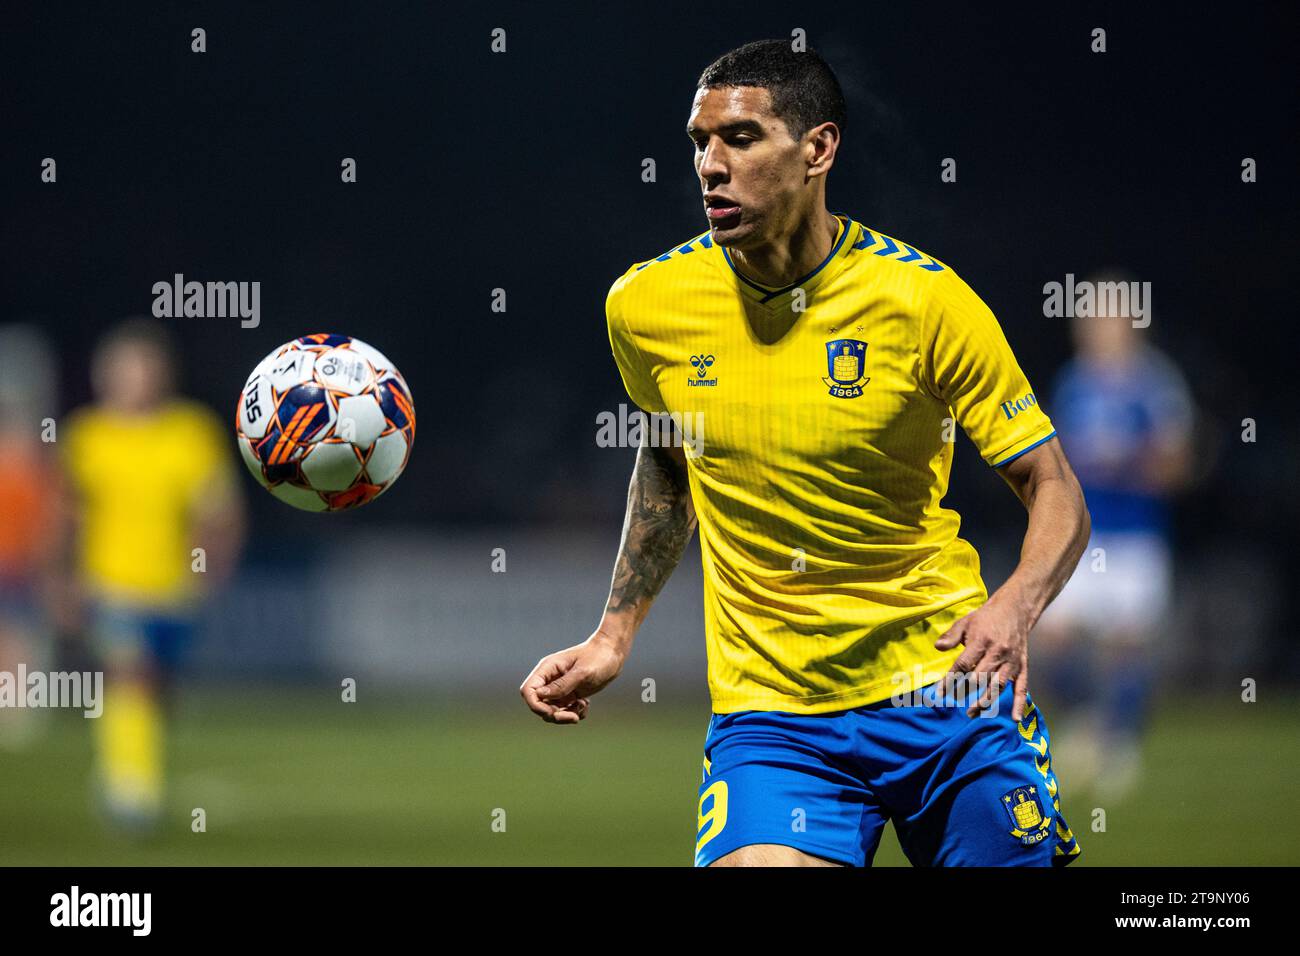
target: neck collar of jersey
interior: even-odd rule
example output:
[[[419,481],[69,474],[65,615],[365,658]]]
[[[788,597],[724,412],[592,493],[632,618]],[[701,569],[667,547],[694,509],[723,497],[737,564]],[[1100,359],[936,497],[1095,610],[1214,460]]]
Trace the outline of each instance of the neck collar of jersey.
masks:
[[[801,278],[783,287],[775,289],[758,284],[741,273],[725,247],[720,247],[726,263],[738,281],[738,287],[748,297],[761,304],[770,305],[780,304],[783,297],[789,295],[796,289],[801,288],[807,293],[837,271],[843,264],[852,245],[847,241],[858,225],[845,213],[832,213],[840,223],[840,229],[828,255],[818,266]]]

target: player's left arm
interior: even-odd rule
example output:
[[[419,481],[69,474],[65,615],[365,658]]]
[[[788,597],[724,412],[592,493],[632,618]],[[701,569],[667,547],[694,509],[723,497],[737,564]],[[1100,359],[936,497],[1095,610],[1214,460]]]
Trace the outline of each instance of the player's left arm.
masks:
[[[922,375],[933,394],[945,402],[984,458],[1008,483],[1028,509],[1028,525],[1016,570],[982,607],[958,620],[934,645],[942,651],[965,645],[952,667],[953,673],[975,673],[989,679],[989,685],[968,712],[972,715],[995,702],[1004,684],[1014,682],[1013,718],[1023,718],[1028,684],[1028,636],[1039,616],[1068,580],[1087,544],[1091,524],[1080,487],[1050,424],[991,310],[962,280],[947,272],[936,285],[931,309],[925,313],[922,340]]]
[[[1017,566],[1005,583],[997,589],[983,606],[955,623],[935,644],[943,651],[964,643],[964,651],[953,665],[953,672],[993,674],[992,683],[980,700],[967,711],[972,716],[995,699],[1007,682],[1014,682],[1015,690],[1012,718],[1018,721],[1023,717],[1028,684],[1028,635],[1041,614],[1066,584],[1087,545],[1091,526],[1081,488],[1056,438],[1052,438],[996,470],[1026,506],[1029,521]]]
[[[1145,395],[1148,417],[1154,422],[1136,479],[1140,486],[1155,495],[1171,495],[1183,490],[1192,480],[1192,438],[1196,416],[1194,401],[1185,379],[1169,359],[1159,355]]]
[[[246,517],[244,500],[235,483],[223,477],[214,477],[205,485],[205,489],[197,498],[194,508],[194,541],[201,542],[206,551],[207,583],[209,591],[218,589],[230,580],[236,570],[246,535]]]
[[[230,453],[223,424],[213,416],[203,415],[190,438],[194,470],[189,491],[193,541],[204,549],[206,573],[203,580],[208,593],[216,591],[230,580],[237,568],[245,537],[247,524],[245,502],[238,483],[237,464]]]

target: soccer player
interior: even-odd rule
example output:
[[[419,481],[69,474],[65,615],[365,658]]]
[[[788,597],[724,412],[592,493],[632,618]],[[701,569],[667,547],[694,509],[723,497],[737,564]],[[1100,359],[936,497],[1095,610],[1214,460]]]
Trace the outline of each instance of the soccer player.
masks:
[[[53,656],[52,626],[41,606],[55,584],[52,568],[56,498],[51,492],[59,477],[50,446],[41,441],[41,422],[52,414],[57,371],[51,348],[38,330],[24,325],[0,326],[0,626],[0,673],[15,674],[21,664],[30,672],[41,671]],[[0,750],[26,747],[38,732],[43,709],[0,707]]]
[[[99,344],[91,361],[95,403],[72,412],[59,428],[57,443],[70,482],[72,525],[65,530],[65,552],[79,586],[71,617],[81,620],[105,669],[104,710],[94,723],[100,797],[110,821],[131,832],[149,832],[159,821],[164,799],[164,721],[167,692],[192,635],[198,601],[232,570],[242,540],[243,512],[228,429],[221,418],[200,403],[175,395],[176,356],[169,330],[152,318],[135,318],[117,325]]]
[[[1057,700],[1072,706],[1062,738],[1062,754],[1073,760],[1073,778],[1107,801],[1128,796],[1140,776],[1141,738],[1147,724],[1154,684],[1152,646],[1172,604],[1173,573],[1168,499],[1189,481],[1194,407],[1186,381],[1173,362],[1150,342],[1149,326],[1136,327],[1125,298],[1099,294],[1099,314],[1075,317],[1072,327],[1077,355],[1061,372],[1052,392],[1052,407],[1083,488],[1092,519],[1092,537],[1081,562],[1057,600],[1043,616],[1033,635],[1044,665],[1039,672]],[[1107,274],[1089,278],[1096,289],[1129,289],[1127,276]]]
[[[1062,815],[1043,714],[1028,694],[1027,635],[1077,562],[1089,532],[1083,497],[1046,416],[990,310],[946,264],[847,215],[828,212],[824,197],[845,122],[840,84],[822,58],[778,40],[748,44],[723,56],[702,73],[687,126],[709,229],[626,271],[607,295],[607,322],[613,353],[628,393],[644,411],[702,423],[689,448],[640,447],[609,599],[599,626],[586,641],[543,658],[519,688],[529,707],[546,721],[568,725],[586,717],[590,697],[619,675],[640,623],[699,525],[712,714],[705,739],[695,862],[700,865],[869,865],[888,819],[915,865],[1047,865],[1071,861],[1080,850]],[[1028,509],[1028,528],[1017,568],[991,598],[980,579],[977,552],[958,536],[959,517],[941,506],[954,452],[954,424],[959,424]],[[944,680],[949,673],[983,676],[973,695]],[[936,701],[917,700],[913,692],[937,686]]]

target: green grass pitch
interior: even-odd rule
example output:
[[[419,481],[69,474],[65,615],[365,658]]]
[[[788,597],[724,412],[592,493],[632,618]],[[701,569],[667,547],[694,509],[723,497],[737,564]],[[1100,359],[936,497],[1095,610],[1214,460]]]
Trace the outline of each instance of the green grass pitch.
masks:
[[[380,704],[339,704],[336,690],[312,697],[305,689],[204,690],[182,696],[170,740],[172,783],[166,824],[150,839],[138,842],[105,830],[91,800],[89,722],[68,713],[50,715],[40,736],[22,751],[0,751],[0,865],[329,865],[333,864],[578,865],[688,865],[691,861],[706,708],[596,700],[591,717],[579,727],[549,727],[529,715],[518,698],[453,700],[405,696]],[[1057,766],[1067,818],[1084,848],[1079,865],[1169,865],[1294,864],[1300,844],[1300,826],[1294,815],[1295,768],[1300,761],[1300,703],[1196,705],[1189,701],[1163,705],[1149,739],[1145,777],[1136,796],[1106,809],[1106,832],[1092,832],[1093,812],[1086,795],[1070,794],[1068,769]],[[907,865],[890,829],[877,856],[877,865]],[[206,811],[206,833],[192,833],[189,813],[198,806]]]

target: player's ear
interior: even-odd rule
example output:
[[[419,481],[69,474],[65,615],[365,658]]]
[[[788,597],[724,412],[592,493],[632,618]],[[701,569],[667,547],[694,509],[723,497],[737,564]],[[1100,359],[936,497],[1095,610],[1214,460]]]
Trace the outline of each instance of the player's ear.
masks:
[[[825,175],[832,167],[840,140],[840,131],[834,122],[826,122],[811,128],[805,135],[804,139],[807,146],[808,165],[807,174],[810,177]]]

